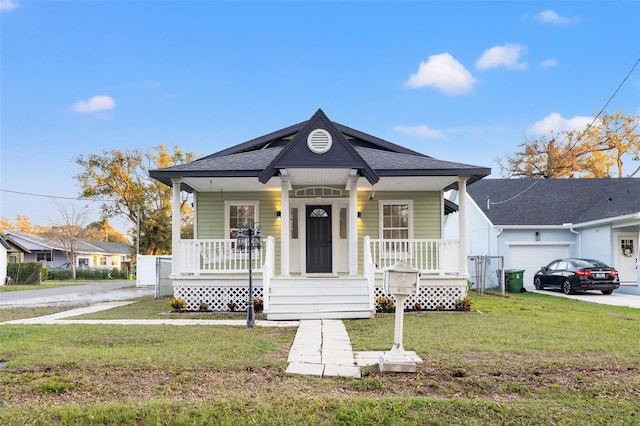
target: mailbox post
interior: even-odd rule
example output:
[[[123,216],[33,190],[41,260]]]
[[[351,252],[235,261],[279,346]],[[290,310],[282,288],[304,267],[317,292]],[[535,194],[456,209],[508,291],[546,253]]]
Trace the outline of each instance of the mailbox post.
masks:
[[[395,317],[394,343],[392,349],[380,357],[379,364],[381,372],[417,372],[417,367],[415,362],[405,351],[402,344],[403,332],[404,304],[408,296],[418,294],[420,272],[404,262],[400,261],[386,270],[385,270],[383,282],[385,290],[394,296],[396,300]]]

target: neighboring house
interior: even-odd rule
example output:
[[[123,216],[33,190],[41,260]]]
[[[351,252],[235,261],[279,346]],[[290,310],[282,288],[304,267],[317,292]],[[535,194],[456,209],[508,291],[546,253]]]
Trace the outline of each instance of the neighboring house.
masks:
[[[640,226],[640,178],[607,178],[600,179],[484,179],[468,189],[467,227],[470,256],[503,256],[505,269],[524,269],[524,285],[532,287],[535,272],[556,258],[569,257],[581,257],[598,259],[616,268],[619,272],[622,285],[619,292],[640,294],[637,264]],[[444,234],[450,238],[456,238],[458,230],[458,214],[448,216]],[[452,191],[452,201],[456,201],[456,193]]]
[[[439,160],[331,121],[320,109],[310,119],[188,163],[151,171],[152,177],[173,188],[172,243],[172,278],[175,297],[185,298],[191,310],[205,305],[215,310],[225,310],[232,303],[245,311],[248,301],[248,255],[235,241],[239,230],[251,223],[258,223],[264,236],[261,248],[253,252],[251,268],[255,276],[254,297],[262,298],[267,319],[332,318],[368,318],[374,314],[376,298],[385,294],[382,285],[383,270],[403,259],[422,272],[421,291],[417,297],[409,299],[412,308],[417,301],[425,309],[442,305],[451,309],[456,299],[466,296],[466,245],[443,239],[444,212],[453,208],[443,197],[445,189],[459,188],[464,197],[466,186],[490,174],[489,168]],[[180,190],[193,193],[195,219],[193,240],[180,239]],[[461,240],[465,239],[465,230],[460,229]]]
[[[127,244],[83,240],[78,242],[76,249],[76,268],[111,268],[123,269],[131,259],[131,246]],[[24,253],[20,262],[42,262],[49,268],[54,268],[70,261],[64,248],[57,243],[44,236],[13,232],[6,232],[3,237],[9,242],[24,249]]]
[[[4,235],[0,235],[0,285],[6,284],[7,270],[8,263],[20,263],[24,261],[25,255],[31,252],[26,248],[5,237]]]
[[[10,247],[9,243],[0,235],[0,285],[4,285],[6,283],[8,258],[7,254]]]

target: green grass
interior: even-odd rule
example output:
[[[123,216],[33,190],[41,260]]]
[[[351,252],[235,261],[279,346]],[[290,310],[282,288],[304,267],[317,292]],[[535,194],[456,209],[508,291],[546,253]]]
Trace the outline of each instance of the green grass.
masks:
[[[7,286],[7,285],[0,286],[0,293],[5,292],[9,292],[29,290],[39,290],[60,287],[72,286],[76,286],[86,284],[90,284],[111,283],[115,280],[77,280],[59,281],[55,281],[45,281],[41,284],[34,284],[28,285],[24,284],[12,285]],[[135,286],[135,282],[132,281],[132,286]]]
[[[18,308],[4,308],[0,309],[0,323],[13,320],[31,318],[48,315],[69,310],[78,307],[76,306],[51,306],[49,307]]]
[[[290,328],[254,328],[223,326],[178,326],[0,325],[0,361],[7,363],[0,370],[0,425],[44,424],[69,425],[87,424],[162,425],[254,424],[267,425],[585,425],[640,425],[640,352],[637,345],[640,334],[640,310],[585,303],[541,294],[523,293],[507,297],[473,296],[473,309],[483,313],[425,313],[405,315],[404,347],[418,352],[424,361],[415,374],[382,374],[375,365],[363,369],[363,379],[284,375],[288,351],[297,330]],[[394,316],[380,316],[372,320],[344,321],[355,350],[389,350],[393,342]],[[114,318],[166,318],[166,301],[145,299],[136,304],[92,315]]]

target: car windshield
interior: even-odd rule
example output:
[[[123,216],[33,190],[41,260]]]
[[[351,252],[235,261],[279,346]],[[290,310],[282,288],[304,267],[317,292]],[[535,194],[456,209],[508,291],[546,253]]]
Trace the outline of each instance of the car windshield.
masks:
[[[577,259],[572,262],[576,265],[576,266],[581,268],[602,267],[608,267],[607,265],[602,262],[596,260],[588,259]]]

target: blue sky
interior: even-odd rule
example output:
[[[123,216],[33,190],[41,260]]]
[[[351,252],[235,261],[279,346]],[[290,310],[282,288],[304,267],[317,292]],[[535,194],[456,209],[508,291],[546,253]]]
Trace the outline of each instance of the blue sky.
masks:
[[[314,2],[120,1],[36,1],[0,0],[0,206],[0,215],[13,221],[16,215],[27,215],[35,224],[48,225],[57,218],[54,199],[20,194],[8,191],[74,198],[80,191],[74,176],[81,171],[72,158],[113,149],[144,149],[162,144],[203,156],[305,120],[320,107],[334,121],[440,159],[490,167],[500,176],[495,159],[514,152],[523,138],[550,131],[584,127],[606,103],[640,57],[640,1],[541,2],[511,1]],[[640,67],[636,68],[606,108],[606,112],[640,113]]]

